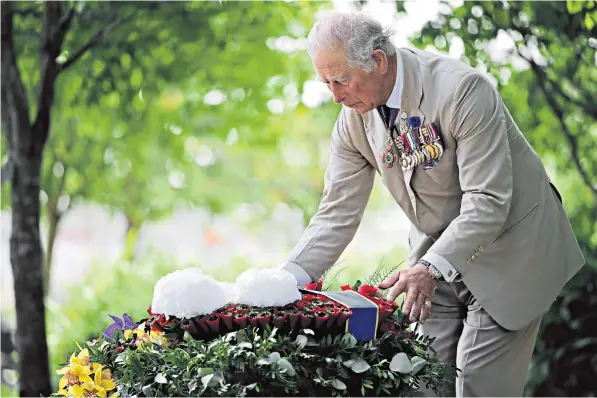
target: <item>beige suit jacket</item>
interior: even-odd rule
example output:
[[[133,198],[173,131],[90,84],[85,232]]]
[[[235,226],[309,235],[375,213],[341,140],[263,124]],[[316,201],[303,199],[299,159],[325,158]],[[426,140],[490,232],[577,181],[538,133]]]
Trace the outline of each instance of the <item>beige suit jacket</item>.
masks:
[[[332,134],[329,164],[325,173],[325,186],[319,209],[288,258],[289,262],[297,264],[316,280],[335,263],[354,236],[368,201],[376,172],[411,222],[408,263],[411,267],[428,251],[441,256],[457,269],[463,281],[489,314],[505,329],[517,330],[525,326],[548,309],[564,285],[582,266],[585,262],[556,190],[551,184],[541,161],[518,128],[493,85],[473,68],[451,59],[423,51],[399,49],[404,69],[404,88],[401,108],[410,116],[420,116],[423,125],[434,122],[440,129],[445,149],[436,168],[425,171],[422,164],[404,173],[399,165],[387,169],[381,158],[389,132],[377,110],[361,115],[346,107],[342,108]]]

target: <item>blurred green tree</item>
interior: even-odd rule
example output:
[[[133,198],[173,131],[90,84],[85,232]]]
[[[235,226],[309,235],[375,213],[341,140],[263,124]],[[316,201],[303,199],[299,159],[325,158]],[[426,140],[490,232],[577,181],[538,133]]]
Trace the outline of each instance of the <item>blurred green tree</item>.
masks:
[[[53,243],[61,217],[71,204],[80,201],[95,201],[123,210],[132,237],[144,219],[157,217],[170,211],[175,200],[185,199],[197,204],[199,188],[185,190],[185,173],[205,148],[197,137],[222,138],[236,131],[238,143],[276,150],[278,137],[286,131],[282,126],[272,132],[264,122],[272,112],[271,99],[288,97],[288,91],[297,91],[312,72],[304,57],[277,50],[280,44],[290,47],[298,45],[316,6],[292,3],[146,2],[72,2],[2,3],[2,130],[8,146],[1,180],[10,182],[10,187],[3,187],[3,193],[9,195],[12,213],[11,258],[16,296],[17,338],[21,395],[29,396],[50,394],[45,335],[44,286],[44,258],[40,236],[40,195],[49,225],[47,264],[51,263]],[[195,172],[188,180],[203,181],[202,174],[218,172],[217,166],[211,170]],[[180,190],[163,193],[166,183]],[[218,202],[207,194],[209,203]]]
[[[493,77],[510,111],[529,141],[553,172],[556,183],[563,194],[564,204],[588,264],[566,287],[544,318],[538,339],[526,393],[536,396],[588,396],[597,394],[595,379],[597,366],[594,360],[597,349],[597,291],[594,286],[597,275],[597,40],[595,27],[597,20],[597,1],[540,2],[472,1],[453,6],[448,2],[442,3],[440,18],[427,24],[413,40],[415,45],[442,51],[457,45],[464,45],[463,60]],[[404,9],[404,3],[398,3],[399,12]]]

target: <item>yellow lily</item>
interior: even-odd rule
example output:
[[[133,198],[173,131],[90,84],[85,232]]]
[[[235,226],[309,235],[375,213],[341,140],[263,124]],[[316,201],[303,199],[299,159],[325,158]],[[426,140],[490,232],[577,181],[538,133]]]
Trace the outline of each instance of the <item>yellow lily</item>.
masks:
[[[65,375],[60,379],[59,384],[60,391],[69,386],[73,386],[79,383],[93,382],[90,376],[91,371],[88,366],[79,365],[77,364],[57,370],[57,374],[63,374]]]
[[[71,365],[77,364],[82,365],[88,365],[90,362],[90,357],[89,352],[87,348],[86,348],[82,350],[81,350],[79,354],[75,357],[74,353],[71,355],[70,362]]]
[[[111,377],[111,373],[109,369],[103,370],[100,364],[98,368],[95,372],[94,377],[94,381],[95,385],[102,388],[106,391],[112,390],[116,388],[116,384],[114,382]]]
[[[149,334],[145,332],[145,326],[142,324],[135,329],[129,329],[124,332],[124,338],[128,339],[133,336],[133,333],[137,335],[136,345],[139,346],[144,342],[162,344],[166,344],[168,340],[164,337],[162,332],[155,331],[151,331]]]
[[[72,387],[75,398],[86,397],[106,397],[107,395],[106,390],[93,382],[87,382],[80,385],[76,385]]]

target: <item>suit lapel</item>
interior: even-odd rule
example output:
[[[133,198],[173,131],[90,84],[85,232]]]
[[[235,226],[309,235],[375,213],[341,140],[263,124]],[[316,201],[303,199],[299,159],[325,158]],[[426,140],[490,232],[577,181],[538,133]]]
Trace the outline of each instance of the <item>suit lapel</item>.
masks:
[[[419,107],[421,103],[423,96],[420,67],[419,63],[413,53],[406,49],[398,49],[398,53],[402,58],[404,82],[404,88],[402,98],[402,108],[399,117],[400,119],[402,112],[406,112],[407,117],[418,116],[421,120],[421,125],[425,124],[425,117]],[[410,183],[416,168],[412,168],[403,172],[406,188],[413,208],[416,214],[416,199]]]

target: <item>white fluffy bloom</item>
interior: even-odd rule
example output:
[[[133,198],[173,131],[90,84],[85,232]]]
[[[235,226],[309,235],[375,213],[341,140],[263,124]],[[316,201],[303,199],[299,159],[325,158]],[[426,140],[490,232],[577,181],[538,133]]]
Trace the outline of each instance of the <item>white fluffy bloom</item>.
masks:
[[[223,306],[227,303],[227,295],[221,284],[211,276],[204,274],[199,268],[187,268],[189,269],[178,270],[168,274],[161,278],[155,285],[152,306],[152,311],[155,313],[163,314],[180,318],[189,318],[204,314],[208,314]]]
[[[239,275],[236,281],[235,286],[234,303],[263,307],[274,306],[283,306],[294,302],[302,297],[298,289],[296,279],[288,272],[282,269],[274,268],[266,269],[250,269]]]

